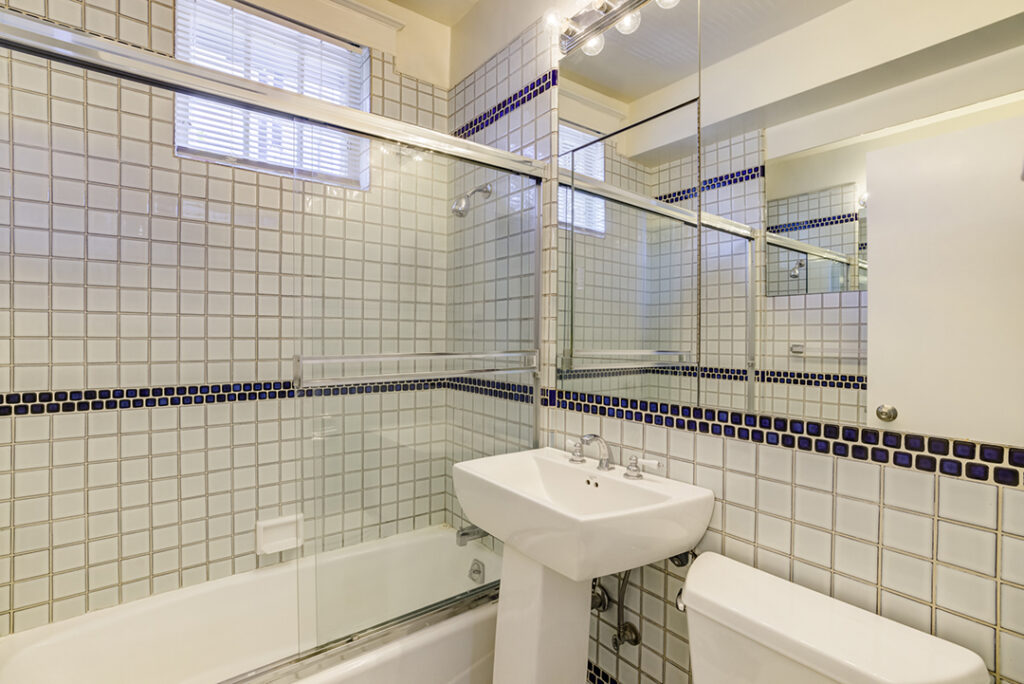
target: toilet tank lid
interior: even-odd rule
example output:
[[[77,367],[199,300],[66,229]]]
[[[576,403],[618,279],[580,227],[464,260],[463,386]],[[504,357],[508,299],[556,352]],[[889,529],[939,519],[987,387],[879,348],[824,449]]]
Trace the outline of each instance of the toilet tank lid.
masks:
[[[984,684],[989,681],[986,667],[978,655],[962,647],[714,553],[702,553],[694,563],[686,578],[683,599],[687,612],[698,613],[833,679],[851,684]]]

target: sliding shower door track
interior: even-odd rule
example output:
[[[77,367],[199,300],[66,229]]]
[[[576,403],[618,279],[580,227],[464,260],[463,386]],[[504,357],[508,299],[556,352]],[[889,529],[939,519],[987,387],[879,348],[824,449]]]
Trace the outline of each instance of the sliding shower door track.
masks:
[[[466,593],[453,597],[368,629],[335,639],[315,647],[242,674],[221,681],[220,684],[283,684],[297,681],[426,628],[476,608],[497,601],[499,592],[499,581],[494,581]]]

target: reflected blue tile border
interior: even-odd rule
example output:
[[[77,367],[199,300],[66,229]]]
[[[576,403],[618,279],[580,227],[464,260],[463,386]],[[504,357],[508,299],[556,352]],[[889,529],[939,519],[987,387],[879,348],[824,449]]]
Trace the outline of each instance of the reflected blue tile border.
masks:
[[[855,222],[859,220],[859,214],[855,212],[806,220],[768,226],[767,231],[771,233],[782,233],[800,230],[841,224],[851,222]],[[866,242],[861,244],[862,248],[866,247]]]

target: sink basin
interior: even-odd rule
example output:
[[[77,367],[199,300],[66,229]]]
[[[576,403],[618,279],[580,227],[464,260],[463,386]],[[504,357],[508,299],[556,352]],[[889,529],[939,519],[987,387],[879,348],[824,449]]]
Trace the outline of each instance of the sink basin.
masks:
[[[645,473],[642,480],[625,480],[623,467],[617,465],[613,471],[597,471],[596,460],[588,459],[585,464],[569,464],[570,453],[552,448],[543,448],[472,460],[454,465],[453,475],[455,491],[468,520],[535,561],[577,582],[641,566],[692,549],[704,534],[710,520],[714,498],[710,490]]]

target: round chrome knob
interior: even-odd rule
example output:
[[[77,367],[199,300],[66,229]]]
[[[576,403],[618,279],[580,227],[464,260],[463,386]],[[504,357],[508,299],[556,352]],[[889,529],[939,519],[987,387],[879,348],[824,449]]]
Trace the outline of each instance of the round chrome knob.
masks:
[[[890,422],[896,419],[898,415],[897,409],[891,405],[884,404],[877,407],[876,414],[879,419],[883,421]]]

